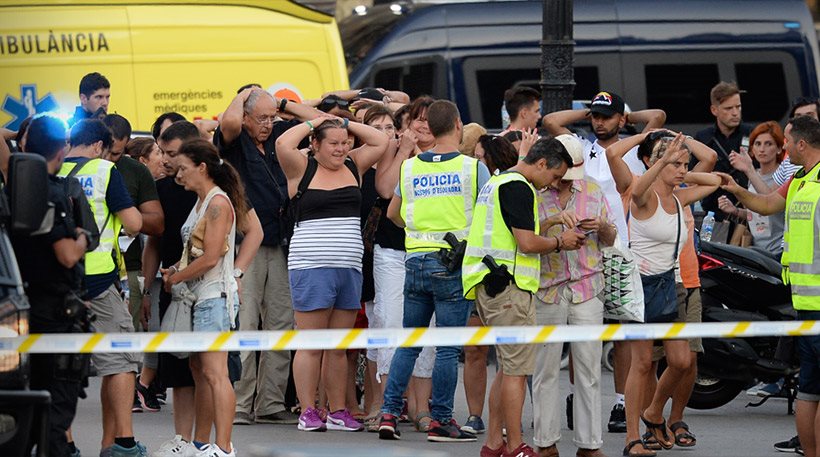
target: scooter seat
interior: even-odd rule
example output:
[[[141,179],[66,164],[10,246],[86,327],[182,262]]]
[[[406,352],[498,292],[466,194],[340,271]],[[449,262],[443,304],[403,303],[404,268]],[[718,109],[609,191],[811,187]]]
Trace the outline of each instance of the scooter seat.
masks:
[[[777,278],[781,278],[782,265],[776,260],[767,254],[764,254],[755,249],[705,241],[701,239],[700,243],[702,252],[716,256],[728,258],[739,264],[773,276]]]

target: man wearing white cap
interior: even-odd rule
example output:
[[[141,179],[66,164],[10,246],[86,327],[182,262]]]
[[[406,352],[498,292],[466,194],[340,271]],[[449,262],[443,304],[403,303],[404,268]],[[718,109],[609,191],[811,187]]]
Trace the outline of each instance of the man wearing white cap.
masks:
[[[542,233],[548,236],[570,228],[586,234],[586,241],[580,249],[573,251],[559,251],[541,255],[541,269],[539,290],[536,295],[536,312],[538,325],[600,325],[603,321],[604,306],[599,297],[604,285],[601,247],[612,245],[617,235],[613,217],[601,188],[595,181],[585,175],[583,147],[574,135],[565,134],[557,136],[573,159],[573,165],[556,185],[538,193],[539,215]],[[577,457],[604,457],[601,451],[602,441],[600,378],[601,341],[571,342],[576,389],[574,405],[574,442],[578,448]],[[560,438],[561,412],[558,383],[562,343],[549,343],[539,346],[533,380],[535,443],[539,448],[539,456],[553,457],[558,455],[556,444]]]

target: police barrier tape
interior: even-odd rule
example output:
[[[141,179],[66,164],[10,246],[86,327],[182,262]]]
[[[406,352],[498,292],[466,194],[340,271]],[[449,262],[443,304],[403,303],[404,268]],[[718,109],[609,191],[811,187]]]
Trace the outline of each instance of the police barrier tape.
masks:
[[[751,322],[581,325],[502,327],[464,327],[430,328],[305,330],[275,331],[199,332],[102,334],[38,334],[16,337],[0,337],[0,350],[28,353],[105,353],[128,352],[185,352],[320,349],[348,349],[402,347],[490,345],[501,344],[530,344],[584,341],[708,338],[820,335],[819,321],[793,321],[783,322],[755,321]]]

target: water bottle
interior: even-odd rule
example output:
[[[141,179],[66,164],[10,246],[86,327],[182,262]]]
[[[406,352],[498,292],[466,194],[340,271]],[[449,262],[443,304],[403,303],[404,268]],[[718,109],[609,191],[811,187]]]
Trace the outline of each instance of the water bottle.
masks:
[[[700,232],[700,240],[710,242],[711,240],[714,226],[715,222],[714,213],[715,212],[709,211],[706,216],[703,220]]]

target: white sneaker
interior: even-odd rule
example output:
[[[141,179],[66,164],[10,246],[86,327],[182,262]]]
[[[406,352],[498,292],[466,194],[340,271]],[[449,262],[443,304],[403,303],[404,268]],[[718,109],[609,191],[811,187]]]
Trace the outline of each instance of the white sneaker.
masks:
[[[236,452],[235,448],[231,442],[231,452],[227,453],[223,452],[216,444],[211,443],[204,446],[197,452],[196,457],[236,457]]]
[[[193,444],[186,441],[179,435],[175,435],[175,437],[163,443],[158,450],[152,453],[150,457],[195,457],[197,454],[197,449]]]
[[[758,384],[746,390],[746,394],[750,396],[759,396],[759,392],[763,391],[761,390],[769,384],[764,382],[759,382]]]

